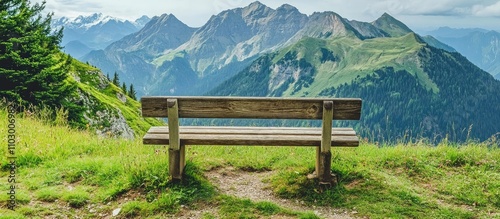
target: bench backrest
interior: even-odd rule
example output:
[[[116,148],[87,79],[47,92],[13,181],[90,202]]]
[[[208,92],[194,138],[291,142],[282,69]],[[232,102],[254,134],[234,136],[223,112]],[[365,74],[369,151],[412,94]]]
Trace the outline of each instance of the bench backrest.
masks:
[[[333,120],[359,120],[361,112],[362,103],[361,99],[355,98],[286,98],[264,97],[184,97],[149,96],[151,97],[141,97],[142,109],[142,113],[144,117],[168,117],[169,101],[174,104],[172,100],[176,100],[179,118],[245,118],[268,119],[323,119],[323,107],[325,102],[333,102]]]

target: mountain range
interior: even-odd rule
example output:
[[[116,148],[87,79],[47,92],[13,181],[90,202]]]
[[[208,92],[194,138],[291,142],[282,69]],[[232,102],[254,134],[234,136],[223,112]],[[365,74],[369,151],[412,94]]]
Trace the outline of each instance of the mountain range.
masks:
[[[200,94],[208,91],[243,69],[251,62],[263,54],[279,49],[296,42],[304,37],[317,37],[322,38],[351,35],[361,38],[383,37],[400,34],[410,31],[406,26],[401,27],[402,23],[385,14],[375,24],[346,20],[334,12],[316,13],[308,16],[299,12],[295,7],[286,4],[273,10],[257,1],[245,7],[227,10],[211,17],[206,24],[199,28],[191,28],[180,21],[172,14],[166,14],[153,18],[143,29],[112,44],[103,50],[93,51],[81,59],[102,69],[108,73],[118,72],[122,80],[128,83],[134,83],[140,95],[164,94],[183,95]],[[398,28],[394,29],[390,26],[382,27],[384,19],[393,20]],[[439,41],[432,42],[441,45]]]
[[[475,139],[484,140],[499,133],[500,112],[500,82],[476,66],[450,46],[431,36],[421,36],[387,13],[372,22],[365,22],[348,20],[333,12],[318,12],[308,15],[300,13],[295,7],[285,4],[273,10],[259,2],[255,2],[245,7],[227,10],[213,16],[200,28],[189,27],[170,14],[154,17],[139,31],[131,34],[113,43],[102,50],[95,50],[81,58],[110,74],[115,71],[120,75],[120,79],[128,84],[133,83],[139,95],[201,95],[361,97],[364,103],[361,122],[348,124],[355,127],[362,136],[377,141],[410,140],[414,137],[438,141],[444,139],[458,140]]]
[[[79,58],[93,50],[104,48],[113,42],[119,40],[125,36],[138,31],[151,19],[145,15],[139,18],[134,21],[130,21],[116,18],[110,16],[106,16],[101,13],[95,13],[86,17],[82,15],[72,19],[65,17],[54,19],[51,24],[52,29],[59,29],[64,27],[63,33],[64,35],[61,44],[64,48],[63,50],[74,57]]]
[[[494,31],[477,28],[465,28],[461,29],[445,27],[440,28],[426,33],[433,36],[439,40],[454,48],[466,57],[473,63],[484,70],[490,73],[500,80],[500,33]]]

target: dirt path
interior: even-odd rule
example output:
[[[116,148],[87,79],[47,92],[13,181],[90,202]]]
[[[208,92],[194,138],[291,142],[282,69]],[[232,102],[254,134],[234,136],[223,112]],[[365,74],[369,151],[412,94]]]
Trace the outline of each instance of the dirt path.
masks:
[[[275,203],[280,206],[289,209],[299,211],[308,211],[313,212],[318,216],[322,218],[333,219],[349,219],[354,218],[344,211],[344,210],[321,206],[308,206],[301,202],[287,199],[282,199],[274,196],[268,186],[268,184],[263,182],[263,180],[270,177],[273,173],[272,171],[262,172],[247,172],[235,169],[231,167],[225,167],[225,168],[213,170],[205,173],[205,175],[219,190],[222,193],[235,196],[241,198],[246,198],[255,201],[267,201]]]

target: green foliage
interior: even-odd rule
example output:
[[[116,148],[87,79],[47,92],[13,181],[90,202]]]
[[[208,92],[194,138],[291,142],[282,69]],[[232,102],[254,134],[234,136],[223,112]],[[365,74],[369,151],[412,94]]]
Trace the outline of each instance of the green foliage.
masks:
[[[133,84],[130,84],[130,87],[127,93],[128,96],[134,100],[138,99],[136,97],[136,92],[134,88]]]
[[[0,91],[0,96],[22,107],[27,107],[31,105],[39,107],[48,107],[55,110],[64,108],[67,112],[67,119],[71,125],[80,125],[83,111],[82,107],[70,102],[76,90],[76,83],[68,78],[68,70],[73,57],[60,54],[59,44],[62,37],[62,30],[51,30],[50,25],[52,14],[42,15],[45,3],[31,5],[29,1],[23,0],[15,1],[1,1],[0,6],[1,10],[0,14],[2,18],[0,22],[0,80],[2,84]]]
[[[51,14],[44,16],[40,14],[46,5],[44,3],[31,5],[27,0],[19,0],[17,1],[1,1],[0,6],[1,10],[0,15],[2,18],[0,22],[0,81],[2,81],[2,87],[0,90],[0,96],[4,97],[13,102],[25,106],[31,104],[39,106],[43,104],[53,108],[56,107],[66,106],[67,97],[73,92],[76,87],[74,83],[67,82],[67,68],[70,57],[59,56],[59,45],[62,35],[62,30],[52,31],[50,27]]]
[[[119,87],[120,86],[119,77],[116,71],[115,70],[112,82],[115,86]]]
[[[66,193],[62,196],[62,200],[66,201],[69,205],[70,206],[74,208],[79,208],[84,206],[89,201],[89,197],[90,197],[88,192],[80,188],[76,188],[76,189],[70,191],[64,192]]]
[[[124,94],[127,95],[127,87],[125,83],[126,82],[123,82],[121,88]]]
[[[58,187],[44,187],[46,188],[39,189],[36,193],[37,200],[43,201],[46,202],[53,202],[56,200],[61,198],[62,197],[62,193],[59,189]]]

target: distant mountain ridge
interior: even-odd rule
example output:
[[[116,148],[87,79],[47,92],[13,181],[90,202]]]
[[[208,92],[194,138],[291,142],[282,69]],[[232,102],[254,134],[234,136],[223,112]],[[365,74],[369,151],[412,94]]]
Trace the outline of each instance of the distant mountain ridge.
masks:
[[[488,72],[500,80],[500,33],[493,31],[477,28],[466,28],[460,29],[445,27],[440,28],[429,32],[427,34],[431,35],[454,48],[466,57],[472,62],[484,70]]]
[[[227,10],[211,17],[206,24],[199,28],[191,28],[176,19],[174,15],[164,15],[154,18],[140,31],[117,41],[102,51],[95,51],[81,58],[111,74],[116,71],[126,83],[134,83],[138,88],[138,95],[168,94],[175,95],[187,95],[200,94],[208,91],[245,68],[249,64],[260,56],[294,43],[305,37],[322,38],[341,37],[352,37],[363,39],[382,37],[400,36],[412,31],[409,28],[386,13],[379,19],[371,23],[355,21],[350,21],[333,12],[318,12],[308,16],[299,12],[297,8],[287,4],[281,6],[275,9],[270,8],[259,2],[254,2],[245,7]],[[439,47],[440,42],[435,39],[434,43]],[[152,42],[161,42],[158,46]],[[179,28],[172,28],[175,24]]]
[[[118,40],[127,35],[139,30],[150,20],[147,16],[143,16],[134,21],[130,21],[104,15],[101,13],[95,13],[86,17],[82,15],[72,19],[65,17],[54,19],[51,24],[53,29],[59,29],[64,27],[64,36],[60,45],[65,46],[64,51],[78,58],[94,49],[103,49],[111,43]]]

